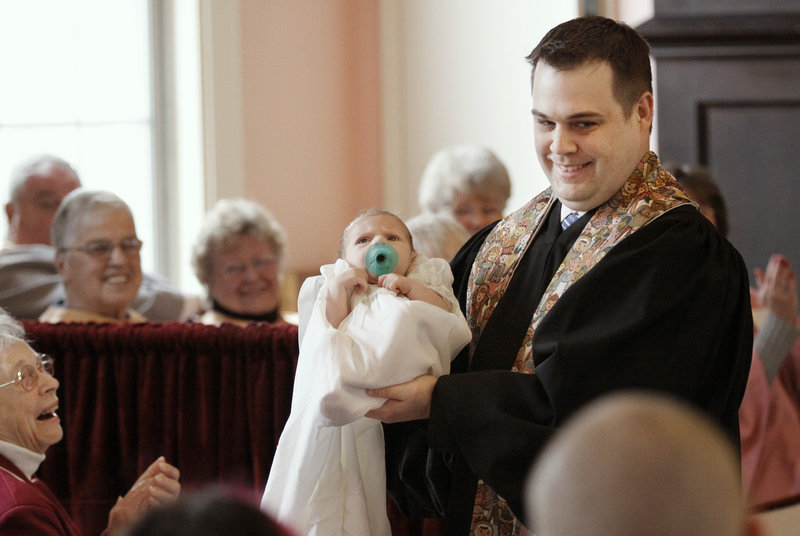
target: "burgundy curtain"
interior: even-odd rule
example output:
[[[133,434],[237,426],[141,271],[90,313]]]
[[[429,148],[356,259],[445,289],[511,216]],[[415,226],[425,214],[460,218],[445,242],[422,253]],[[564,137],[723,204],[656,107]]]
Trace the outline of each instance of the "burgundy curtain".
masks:
[[[255,501],[260,499],[283,426],[289,415],[298,350],[297,326],[255,324],[245,328],[229,325],[218,327],[187,323],[103,324],[45,324],[27,320],[24,324],[34,349],[55,357],[64,440],[50,449],[39,474],[61,500],[86,535],[99,534],[107,524],[107,514],[118,496],[124,494],[143,470],[160,455],[179,468],[184,491],[218,482],[252,492]],[[408,521],[389,504],[394,535],[441,534],[441,523],[434,521]]]
[[[59,381],[60,412],[65,439],[51,449],[39,473],[66,506],[85,534],[98,534],[106,527],[107,515],[117,496],[125,493],[139,475],[160,454],[181,470],[184,490],[217,481],[251,490],[258,495],[263,489],[282,427],[289,413],[297,353],[297,327],[288,325],[206,326],[199,324],[43,324],[31,322],[24,324],[33,347],[56,358],[56,376]]]

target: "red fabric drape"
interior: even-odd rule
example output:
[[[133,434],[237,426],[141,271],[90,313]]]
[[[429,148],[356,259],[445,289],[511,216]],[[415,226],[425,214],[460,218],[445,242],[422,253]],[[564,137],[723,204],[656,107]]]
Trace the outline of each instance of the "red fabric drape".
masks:
[[[106,527],[108,512],[119,495],[124,495],[141,472],[160,455],[179,468],[184,491],[213,483],[223,483],[252,491],[255,501],[260,499],[282,429],[289,415],[298,350],[297,326],[255,324],[245,328],[229,325],[218,327],[187,323],[101,324],[50,324],[24,321],[32,347],[55,357],[64,440],[51,448],[38,474],[61,500],[85,535],[98,534]],[[440,521],[408,521],[388,501],[394,536],[442,534]]]
[[[98,534],[105,528],[108,513],[117,496],[125,493],[144,469],[161,454],[180,469],[184,490],[216,481],[250,489],[260,497],[280,433],[289,414],[295,366],[298,353],[296,327],[291,325],[209,326],[198,324],[44,324],[29,322],[24,323],[33,347],[56,358],[56,376],[59,381],[60,413],[65,434],[63,441],[51,448],[39,474],[63,502],[85,534]]]

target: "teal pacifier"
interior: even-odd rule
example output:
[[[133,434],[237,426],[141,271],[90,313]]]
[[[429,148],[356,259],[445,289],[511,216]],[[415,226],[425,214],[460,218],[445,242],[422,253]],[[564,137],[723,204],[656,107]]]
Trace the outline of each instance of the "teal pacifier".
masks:
[[[387,242],[380,242],[372,245],[368,248],[365,257],[365,264],[369,273],[376,277],[393,272],[398,263],[398,254],[395,248]]]

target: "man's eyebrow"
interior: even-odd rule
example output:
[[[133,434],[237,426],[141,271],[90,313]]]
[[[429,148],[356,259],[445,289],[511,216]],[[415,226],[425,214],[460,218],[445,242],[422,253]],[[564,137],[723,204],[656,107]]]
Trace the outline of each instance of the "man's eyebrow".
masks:
[[[597,119],[602,117],[602,114],[594,112],[584,111],[586,112],[577,112],[568,116],[566,119],[568,121],[572,121],[586,119]],[[534,109],[533,108],[532,113],[535,117],[546,119],[550,119],[547,115]]]

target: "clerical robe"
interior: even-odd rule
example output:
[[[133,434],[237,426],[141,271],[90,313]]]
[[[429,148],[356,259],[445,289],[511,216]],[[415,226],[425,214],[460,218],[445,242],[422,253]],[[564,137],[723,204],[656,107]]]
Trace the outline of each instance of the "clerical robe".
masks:
[[[572,250],[586,245],[578,239],[597,212],[607,210],[609,202],[587,213],[563,233],[560,224],[560,202],[549,203],[501,298],[478,332],[471,346],[454,360],[450,375],[439,378],[433,394],[429,420],[386,426],[388,482],[392,496],[404,512],[417,516],[446,515],[448,534],[468,535],[476,503],[476,491],[479,478],[501,496],[524,523],[522,490],[526,476],[539,451],[561,423],[589,401],[611,391],[641,389],[668,393],[695,405],[716,420],[738,445],[738,411],[748,374],[752,344],[752,326],[747,271],[739,252],[689,203],[665,211],[614,245],[602,258],[548,304],[551,282]],[[496,258],[478,256],[494,226],[490,226],[473,236],[452,262],[455,292],[472,326],[474,319],[468,311],[470,276],[483,263],[489,264],[487,279],[491,281]],[[529,343],[535,371],[511,372],[537,310],[546,308]],[[647,154],[617,197],[628,188],[639,188],[634,178],[665,177],[654,154]],[[492,519],[496,527],[516,520]]]

